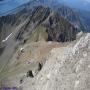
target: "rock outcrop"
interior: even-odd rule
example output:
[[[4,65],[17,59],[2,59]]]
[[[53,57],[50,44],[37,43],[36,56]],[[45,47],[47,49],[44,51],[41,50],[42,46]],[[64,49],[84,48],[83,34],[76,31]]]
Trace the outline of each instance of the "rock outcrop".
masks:
[[[36,71],[34,72],[35,76],[33,78],[25,76],[25,71],[22,71],[22,73],[19,72],[15,73],[17,71],[11,71],[12,75],[11,76],[9,72],[6,74],[9,76],[2,81],[2,85],[11,86],[11,88],[14,84],[17,88],[24,90],[57,90],[65,90],[63,89],[70,90],[89,90],[90,88],[90,56],[90,33],[86,33],[88,34],[83,34],[81,38],[75,42],[73,42],[66,46],[53,48],[45,58],[44,56],[45,61],[46,61],[43,66],[41,70],[36,74],[35,73]],[[19,80],[23,80],[23,82],[21,81],[23,83],[19,83]],[[24,63],[24,68],[26,67]],[[22,77],[23,75],[23,79]],[[52,43],[53,45],[53,42]],[[28,47],[29,49],[29,46]],[[36,64],[35,65],[36,67]],[[19,69],[20,71],[20,68]],[[33,71],[32,72],[33,74]]]
[[[35,84],[31,86],[31,87],[28,85],[29,82],[26,83],[28,84],[22,84],[23,90],[26,88],[27,88],[27,90],[29,90],[29,88],[30,88],[33,90],[89,90],[90,88],[90,55],[89,57],[90,53],[90,35],[89,33],[85,35],[81,37],[81,38],[74,46],[70,45],[66,47],[54,49],[51,51],[48,57],[46,62],[41,71],[35,79]]]
[[[85,30],[85,28],[82,21],[81,22],[81,18],[79,14],[74,10],[73,10],[67,6],[63,6],[65,5],[62,6],[57,9],[57,10],[59,14],[70,22],[76,27],[77,27],[78,31]]]

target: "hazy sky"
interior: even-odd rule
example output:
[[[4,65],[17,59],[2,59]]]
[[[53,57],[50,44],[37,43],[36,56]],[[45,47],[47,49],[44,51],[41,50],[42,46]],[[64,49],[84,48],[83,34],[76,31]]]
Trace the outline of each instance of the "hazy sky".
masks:
[[[23,4],[24,3],[28,2],[30,0],[3,0],[5,1],[0,1],[0,14],[8,11],[9,10],[16,8],[18,6]],[[81,9],[83,9],[90,10],[90,0],[54,0],[57,1],[62,2],[70,6],[75,7]]]
[[[62,2],[74,8],[83,9],[81,10],[86,10],[90,11],[90,0],[59,0],[57,1]]]
[[[13,9],[20,5],[21,5],[29,1],[30,0],[3,0],[5,1],[1,1],[0,4],[0,14],[8,11],[9,10]]]

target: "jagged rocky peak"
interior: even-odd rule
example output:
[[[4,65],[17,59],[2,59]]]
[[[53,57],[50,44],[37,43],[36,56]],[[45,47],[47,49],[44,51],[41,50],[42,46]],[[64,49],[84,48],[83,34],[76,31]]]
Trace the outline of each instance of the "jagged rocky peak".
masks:
[[[70,23],[68,22],[70,21],[68,21],[64,18],[60,16],[59,15],[58,13],[54,12],[52,12],[49,16],[49,17],[44,23],[44,24],[47,28],[47,30],[46,30],[48,34],[48,40],[56,41],[63,42],[75,40],[76,38],[77,29],[74,27],[75,26]]]
[[[41,6],[36,6],[38,7],[35,7],[32,13],[32,14],[31,18],[30,16],[31,20],[35,21],[39,21],[39,23],[41,23],[49,16],[50,12],[50,8]]]
[[[30,24],[33,23],[33,27],[35,24],[35,30],[37,30],[38,26],[41,26],[43,28],[45,28],[45,32],[47,33],[48,37],[48,41],[55,41],[62,42],[75,40],[76,38],[77,29],[67,20],[63,17],[61,16],[56,12],[47,7],[39,6],[37,7],[35,7],[31,14],[29,22],[25,25],[24,31],[25,31],[30,28]],[[22,34],[19,33],[20,36],[19,37],[19,38],[23,36],[22,35]],[[38,28],[40,29],[42,28]],[[20,32],[22,33],[22,31]],[[38,33],[37,31],[36,33]]]
[[[20,30],[19,34],[17,35],[16,40],[21,40],[27,37],[27,36],[25,37],[25,33],[27,35],[28,32],[28,36],[33,36],[31,35],[35,30],[37,30],[36,32],[36,35],[38,32],[37,31],[39,31],[37,29],[39,27],[39,25],[41,25],[44,20],[46,20],[48,17],[50,13],[50,8],[47,7],[43,7],[43,6],[37,6],[37,7],[34,7],[34,9],[32,10],[31,14],[29,14],[29,17],[27,23],[25,23],[25,25],[22,27],[22,29]],[[41,30],[42,32],[43,30]],[[34,37],[31,37],[34,38]],[[32,28],[32,29],[31,29]],[[42,28],[43,29],[43,28]]]
[[[45,32],[47,33],[48,37],[48,42],[49,40],[52,41],[57,41],[62,42],[75,40],[76,38],[77,29],[69,20],[64,17],[66,16],[60,16],[62,15],[58,14],[58,12],[53,10],[49,7],[44,7],[46,6],[38,5],[40,6],[35,6],[34,8],[30,10],[30,9],[28,10],[24,8],[24,9],[19,12],[15,14],[4,16],[0,18],[0,20],[3,22],[1,23],[0,24],[2,27],[1,26],[1,31],[3,31],[2,33],[1,35],[3,35],[3,32],[5,33],[7,32],[4,32],[6,29],[5,28],[9,27],[8,33],[10,29],[11,31],[9,32],[14,31],[10,28],[14,28],[21,24],[26,20],[28,21],[20,28],[20,29],[18,33],[18,35],[16,35],[16,39],[22,40],[31,35],[32,31],[33,33],[35,29],[36,31],[39,25],[40,26],[44,28],[45,28]],[[3,27],[2,25],[3,23]]]
[[[68,7],[68,6],[63,5],[58,8],[57,9],[58,13],[63,17],[65,18],[70,22],[76,27],[77,27],[79,31],[80,31],[84,29],[84,27],[80,19],[80,17],[77,12]]]

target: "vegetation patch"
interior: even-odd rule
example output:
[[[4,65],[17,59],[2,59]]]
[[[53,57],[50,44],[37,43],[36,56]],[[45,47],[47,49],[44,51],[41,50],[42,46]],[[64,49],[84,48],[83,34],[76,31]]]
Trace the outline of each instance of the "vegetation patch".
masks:
[[[44,41],[42,40],[46,41],[48,38],[48,33],[46,32],[46,28],[40,25],[41,26],[36,27],[36,30],[35,28],[34,33],[33,31],[28,41],[26,42],[30,42],[28,43],[33,42]]]

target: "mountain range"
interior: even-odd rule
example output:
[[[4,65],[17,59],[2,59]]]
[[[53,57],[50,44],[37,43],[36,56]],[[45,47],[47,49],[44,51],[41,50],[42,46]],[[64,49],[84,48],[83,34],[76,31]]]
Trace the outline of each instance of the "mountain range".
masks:
[[[66,27],[64,26],[65,23],[70,23],[74,28],[78,29],[75,32],[79,32],[79,31],[84,30],[84,27],[81,21],[80,21],[80,18],[79,15],[75,12],[71,8],[64,6],[57,7],[53,11],[52,8],[54,7],[52,6],[52,8],[48,7],[48,5],[46,7],[48,7],[48,9],[45,12],[43,11],[45,9],[43,6],[42,8],[44,8],[44,9],[41,10],[41,7],[40,8],[37,6],[36,2],[34,2],[35,4],[33,4],[33,6],[32,6],[32,3],[29,3],[26,5],[22,7],[22,10],[19,9],[19,10],[16,9],[17,10],[16,13],[5,16],[3,16],[0,18],[0,25],[1,27],[0,28],[1,30],[0,31],[1,31],[1,40],[4,39],[6,36],[10,34],[10,32],[12,32],[12,28],[15,27],[24,21],[24,20],[26,20],[27,18],[29,18],[29,21],[28,24],[26,24],[27,26],[24,27],[28,27],[30,23],[30,24],[33,23],[33,24],[36,24],[36,23],[40,25],[44,23],[45,25],[42,25],[45,26],[46,29],[50,28],[49,29],[54,29],[54,31],[57,26],[60,26],[58,24],[60,24],[61,23],[63,27],[62,28],[66,31],[68,30],[65,30],[65,29],[67,29],[67,27],[66,28],[63,28],[63,27]],[[50,24],[50,26],[47,27],[45,25]],[[27,31],[26,28],[25,28],[25,30],[23,30],[23,33],[24,31]],[[35,11],[35,7],[38,7]],[[58,31],[61,27],[60,28],[58,27]],[[59,37],[56,34],[57,38]],[[42,14],[41,11],[43,11]],[[53,16],[51,15],[53,13]],[[9,30],[6,29],[9,28]],[[42,19],[40,17],[42,17]],[[63,33],[65,33],[64,31]],[[68,24],[65,24],[68,25]],[[11,31],[10,28],[11,28]],[[4,33],[4,36],[3,33]],[[44,16],[46,16],[44,17]],[[53,25],[55,25],[53,26]],[[70,26],[69,27],[70,28]],[[76,35],[74,34],[74,35]],[[33,8],[32,7],[33,7]],[[34,9],[34,10],[33,10]],[[20,11],[19,10],[20,10]],[[39,11],[40,10],[40,11]],[[34,14],[35,13],[35,14]],[[34,20],[33,20],[34,19]],[[41,19],[41,20],[40,19]],[[63,19],[63,20],[62,20]],[[22,31],[21,31],[22,32]],[[57,32],[57,31],[56,31]],[[70,36],[70,35],[69,36]]]
[[[21,5],[20,4],[18,8],[18,5],[16,8],[11,6],[11,8],[14,8],[9,10],[8,9],[5,9],[6,10],[8,10],[7,11],[0,14],[0,16],[2,16],[12,13],[14,13],[23,9],[24,8],[26,7],[24,6],[29,6],[28,8],[32,8],[30,7],[41,5],[39,4],[47,6],[53,9],[57,9],[61,6],[64,6],[70,8],[68,9],[72,8],[72,11],[76,12],[74,13],[78,15],[75,16],[79,17],[79,21],[81,19],[82,22],[81,23],[83,24],[84,28],[86,31],[90,31],[89,28],[89,23],[88,25],[89,18],[87,18],[90,16],[87,14],[90,13],[88,10],[85,10],[77,8],[79,6],[73,7],[69,6],[73,4],[67,4],[69,3],[66,4],[62,2],[64,1],[61,1],[61,2],[57,0],[58,1],[54,0],[46,0],[48,1],[42,0],[30,0],[30,3],[29,1],[28,5],[27,4]],[[5,8],[2,8],[7,6],[5,6],[1,5],[0,4],[1,8],[1,9],[0,13],[1,12],[5,10],[2,10],[3,9]],[[12,4],[14,6],[13,4],[15,3],[11,0],[9,1],[12,3],[7,2],[10,3],[7,5]],[[82,5],[78,4],[81,6],[84,6]],[[84,13],[83,15],[82,17],[82,13]],[[24,0],[20,1],[22,2]],[[72,3],[74,2],[72,1],[71,1]],[[88,15],[88,17],[85,17],[87,16]],[[69,0],[68,2],[70,2]],[[77,2],[76,0],[75,2]],[[15,2],[16,4],[16,1]]]
[[[90,55],[89,57],[90,51],[90,25],[89,27],[90,22],[89,11],[85,9],[80,9],[78,5],[77,8],[74,8],[74,4],[70,5],[73,1],[68,1],[67,5],[62,3],[66,1],[66,0],[57,1],[55,0],[23,0],[26,2],[18,3],[17,5],[13,6],[13,2],[12,6],[3,13],[1,12],[0,17],[0,90],[4,87],[11,87],[15,86],[14,88],[18,90],[71,90],[90,90],[90,79],[89,81],[90,75],[89,76],[90,67]],[[14,1],[10,0],[8,1],[12,2]],[[26,1],[30,1],[27,4]],[[6,7],[1,10],[1,11],[4,10]],[[78,2],[77,0],[74,2]],[[16,0],[14,0],[15,3]]]

